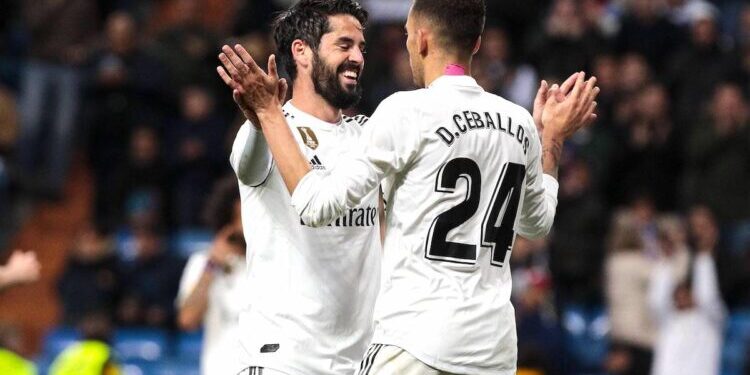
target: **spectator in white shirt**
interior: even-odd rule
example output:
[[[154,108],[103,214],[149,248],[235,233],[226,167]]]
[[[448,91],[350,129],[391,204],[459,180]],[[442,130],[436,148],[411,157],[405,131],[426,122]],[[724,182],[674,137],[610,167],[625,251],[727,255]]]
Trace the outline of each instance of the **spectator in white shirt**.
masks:
[[[719,374],[723,322],[725,314],[724,306],[719,293],[715,263],[710,249],[700,249],[695,256],[690,272],[686,280],[676,283],[668,259],[662,259],[656,264],[652,278],[649,294],[650,305],[655,315],[658,329],[652,375],[710,375]]]
[[[238,329],[239,312],[245,307],[246,280],[245,245],[240,219],[238,186],[233,178],[220,182],[214,190],[213,196],[207,207],[207,217],[217,231],[213,243],[209,249],[195,253],[189,259],[182,276],[177,302],[178,308],[178,324],[182,330],[194,330],[204,327],[204,338],[201,359],[201,374],[226,374],[234,372],[236,339],[235,333]]]

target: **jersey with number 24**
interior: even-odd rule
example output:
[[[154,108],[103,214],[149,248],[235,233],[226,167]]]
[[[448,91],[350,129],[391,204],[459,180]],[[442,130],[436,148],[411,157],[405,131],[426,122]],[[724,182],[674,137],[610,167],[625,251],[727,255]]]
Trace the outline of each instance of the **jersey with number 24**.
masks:
[[[292,197],[292,203],[307,223],[323,226],[344,209],[355,205],[382,181],[387,204],[387,223],[380,294],[375,307],[375,343],[399,346],[426,364],[448,372],[498,375],[515,374],[517,350],[514,311],[510,301],[511,283],[509,264],[510,253],[516,233],[533,238],[547,235],[553,220],[557,202],[557,181],[542,173],[540,140],[532,118],[525,109],[482,89],[473,78],[465,76],[442,76],[425,89],[394,94],[379,106],[364,131],[355,155],[327,173],[312,171],[301,180]]]

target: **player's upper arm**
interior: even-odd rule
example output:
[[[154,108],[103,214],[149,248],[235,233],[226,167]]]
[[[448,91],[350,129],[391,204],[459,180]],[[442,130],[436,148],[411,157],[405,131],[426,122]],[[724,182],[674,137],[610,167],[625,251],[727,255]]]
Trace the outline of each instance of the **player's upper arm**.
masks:
[[[527,130],[530,134],[529,139],[530,143],[527,155],[525,192],[518,228],[518,233],[527,238],[538,238],[546,236],[551,229],[556,211],[558,184],[554,177],[543,174],[541,155],[541,142],[532,118],[527,112]]]
[[[256,187],[262,185],[265,181],[270,173],[273,161],[265,139],[261,133],[257,131],[253,125],[247,120],[240,129],[234,142],[230,158],[230,163],[241,183],[251,187]]]

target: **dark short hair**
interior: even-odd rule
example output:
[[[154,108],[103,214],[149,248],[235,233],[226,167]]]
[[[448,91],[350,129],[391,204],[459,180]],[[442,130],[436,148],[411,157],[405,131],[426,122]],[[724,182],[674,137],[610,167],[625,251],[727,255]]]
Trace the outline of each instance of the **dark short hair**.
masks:
[[[427,18],[433,23],[440,38],[443,47],[463,55],[471,55],[477,40],[481,35],[485,26],[486,8],[484,0],[415,0],[412,9],[413,13]]]
[[[272,26],[274,39],[277,51],[276,56],[280,67],[285,70],[291,80],[297,79],[297,68],[291,50],[292,43],[298,39],[303,41],[314,50],[318,48],[322,37],[325,33],[330,32],[328,17],[336,15],[350,15],[356,18],[364,27],[368,18],[368,13],[355,0],[301,0],[286,11],[281,12],[274,20]]]
[[[234,220],[234,206],[236,202],[240,200],[239,189],[238,183],[236,177],[232,174],[224,177],[215,183],[205,205],[203,216],[205,223],[213,230],[217,232]]]

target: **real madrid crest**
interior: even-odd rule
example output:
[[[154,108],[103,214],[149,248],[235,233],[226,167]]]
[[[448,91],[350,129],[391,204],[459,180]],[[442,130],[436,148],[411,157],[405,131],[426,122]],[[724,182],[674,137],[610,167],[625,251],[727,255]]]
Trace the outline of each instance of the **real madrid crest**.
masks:
[[[299,132],[305,145],[310,148],[314,150],[319,146],[319,142],[316,135],[312,129],[308,127],[296,127]]]

